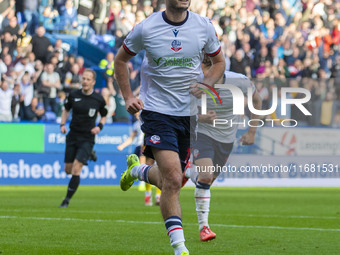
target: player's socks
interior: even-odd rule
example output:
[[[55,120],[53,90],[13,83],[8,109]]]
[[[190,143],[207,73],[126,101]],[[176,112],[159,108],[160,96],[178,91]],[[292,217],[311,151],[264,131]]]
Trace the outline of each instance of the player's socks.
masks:
[[[147,183],[149,183],[148,176],[148,172],[149,170],[152,166],[144,164],[140,164],[142,165],[137,165],[132,168],[130,173],[132,177],[137,178],[141,181],[143,181]]]
[[[80,176],[78,176],[72,175],[72,177],[69,183],[67,193],[65,200],[69,201],[72,197],[76,191],[79,185],[80,181]]]
[[[195,194],[196,210],[198,219],[199,227],[200,232],[202,230],[204,226],[209,227],[208,222],[209,211],[210,203],[210,185],[199,182],[197,182],[195,190]]]
[[[184,252],[188,252],[187,248],[185,246],[184,242],[185,242],[183,229],[182,226],[182,219],[177,216],[172,216],[165,220],[165,228],[166,226],[168,237],[169,235],[171,245],[174,249],[175,255],[181,255],[183,251]]]

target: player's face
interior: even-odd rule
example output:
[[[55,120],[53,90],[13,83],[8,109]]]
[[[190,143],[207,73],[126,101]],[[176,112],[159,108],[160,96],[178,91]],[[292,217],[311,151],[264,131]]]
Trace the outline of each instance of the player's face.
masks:
[[[191,2],[191,0],[167,0],[168,6],[169,7],[176,10],[186,11],[189,7]]]
[[[90,72],[84,72],[82,78],[82,89],[84,92],[88,92],[92,90],[95,84],[95,81],[92,73]]]

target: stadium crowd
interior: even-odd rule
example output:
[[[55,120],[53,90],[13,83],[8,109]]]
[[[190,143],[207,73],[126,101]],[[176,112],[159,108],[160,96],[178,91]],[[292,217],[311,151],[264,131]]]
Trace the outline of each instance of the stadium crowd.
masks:
[[[139,1],[135,0],[97,0],[93,1],[83,0],[27,0],[23,1],[1,0],[0,6],[1,53],[0,58],[1,87],[0,92],[0,121],[38,120],[57,121],[64,101],[70,90],[81,88],[81,76],[84,69],[84,59],[80,56],[70,55],[63,46],[63,41],[57,40],[53,46],[44,33],[65,33],[88,38],[107,34],[114,38],[110,53],[97,65],[103,70],[106,87],[100,89],[109,106],[109,121],[129,122],[131,118],[124,108],[124,101],[113,78],[114,62],[114,54],[121,45],[126,36],[133,27],[155,11],[162,11],[165,7],[164,1],[150,0]],[[271,103],[273,88],[292,87],[302,87],[311,91],[312,99],[306,106],[313,116],[304,116],[295,106],[288,110],[288,116],[282,117],[279,109],[275,114],[265,117],[274,119],[289,118],[298,120],[301,125],[340,127],[340,56],[339,52],[340,34],[340,0],[277,0],[273,1],[243,0],[224,1],[192,0],[191,10],[203,16],[209,17],[221,42],[227,63],[226,69],[246,75],[253,80],[263,100],[263,109],[268,109]],[[132,59],[129,65],[131,85],[138,94],[140,79],[140,68],[143,57],[143,52]],[[300,96],[291,93],[292,98]]]

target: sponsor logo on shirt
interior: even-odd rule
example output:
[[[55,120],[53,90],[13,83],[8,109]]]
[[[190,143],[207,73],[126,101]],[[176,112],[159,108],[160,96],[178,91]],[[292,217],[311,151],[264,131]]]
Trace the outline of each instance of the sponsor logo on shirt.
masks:
[[[164,64],[165,67],[170,66],[188,67],[193,67],[193,59],[191,58],[184,58],[186,57],[180,58],[171,57],[169,58],[163,58],[161,57],[157,59],[153,59],[153,60],[156,64],[158,67],[160,64]]]
[[[153,143],[154,144],[160,143],[160,137],[157,135],[153,135],[150,139],[149,141]]]
[[[177,36],[179,32],[179,31],[180,30],[176,29],[171,30],[173,31],[175,37],[177,37]]]
[[[158,58],[157,60],[155,59],[152,60],[158,65],[156,66],[158,66],[160,62],[161,59],[162,61],[162,57]]]
[[[172,47],[170,48],[174,51],[177,52],[181,50],[182,49],[181,44],[181,42],[177,40],[174,40],[171,44]]]
[[[74,101],[77,102],[81,101],[81,98],[75,98]]]

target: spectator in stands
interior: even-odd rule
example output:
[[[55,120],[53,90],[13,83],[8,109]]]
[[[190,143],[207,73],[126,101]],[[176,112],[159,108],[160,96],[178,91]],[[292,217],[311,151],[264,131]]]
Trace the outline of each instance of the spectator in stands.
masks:
[[[9,89],[8,84],[6,80],[2,80],[0,88],[0,122],[3,121],[10,122],[12,121],[11,104],[13,94],[13,90],[11,89]]]
[[[34,66],[35,72],[32,77],[32,79],[35,90],[40,97],[46,96],[48,95],[50,91],[49,87],[46,87],[42,85],[41,77],[44,70],[44,66],[40,60],[37,60],[35,63],[35,68]]]
[[[247,74],[247,70],[245,69],[248,69],[248,74],[250,71],[250,67],[247,66],[247,63],[244,57],[244,53],[243,50],[240,49],[236,51],[235,56],[232,56],[230,61],[231,61],[230,67],[230,71],[237,72],[235,73],[240,73],[245,75]]]
[[[82,75],[85,69],[84,64],[84,58],[80,56],[79,55],[76,59],[76,63],[78,64],[79,68],[79,75]]]
[[[46,65],[46,69],[42,74],[41,78],[42,86],[44,86],[50,88],[50,91],[48,95],[43,97],[44,107],[46,111],[49,111],[54,112],[56,115],[58,111],[58,107],[56,99],[57,95],[57,89],[61,89],[61,86],[60,77],[58,73],[54,71],[54,67],[53,64],[49,63],[47,64]]]
[[[121,4],[119,1],[115,0],[111,2],[110,7],[110,12],[109,16],[108,29],[111,34],[115,35],[117,26],[117,23],[119,26],[120,20]]]
[[[15,4],[15,0],[12,0],[8,1],[1,1],[0,4],[0,30],[1,32],[3,28],[9,24],[9,19],[14,16],[15,16],[15,13],[13,8]],[[6,21],[7,18],[7,23]]]
[[[0,77],[2,77],[2,73],[3,74],[7,73],[7,67],[3,60],[1,58],[0,61]]]
[[[30,75],[28,72],[25,72],[21,79],[20,84],[20,89],[21,93],[20,100],[20,119],[23,120],[27,120],[27,115],[28,107],[29,109],[34,95],[34,91],[33,84],[31,80]]]
[[[26,120],[33,121],[41,120],[44,116],[45,112],[44,108],[43,103],[39,102],[37,98],[35,97],[33,97],[31,103],[28,107],[25,108],[25,115],[24,119]]]
[[[30,76],[34,74],[35,70],[33,65],[30,63],[29,62],[28,56],[24,56],[14,67],[14,71],[16,72],[17,77],[21,78],[25,72],[27,72],[31,75]]]
[[[110,92],[108,88],[103,88],[101,92],[101,94],[105,100],[107,107],[108,112],[107,116],[106,123],[112,123],[113,121],[113,117],[115,113],[116,107],[115,99],[114,98]]]
[[[79,67],[77,63],[74,63],[72,66],[70,71],[66,73],[65,81],[64,86],[64,90],[66,93],[70,93],[73,90],[77,90],[81,88],[81,75],[79,75]]]
[[[86,38],[88,34],[90,21],[92,21],[94,17],[93,12],[92,14],[93,8],[93,1],[87,0],[79,0],[77,12],[78,14],[77,18],[78,22],[78,26],[79,36]]]
[[[43,11],[42,14],[41,16],[40,14],[40,22],[47,31],[51,33],[55,30],[60,31],[58,30],[62,30],[62,27],[60,27],[60,23],[59,12],[58,14],[57,10],[53,10],[50,6],[46,6]]]
[[[62,7],[66,5],[66,0],[53,0],[53,8],[57,10],[59,12],[57,13],[62,13]],[[48,0],[46,1],[50,1],[52,0]]]
[[[28,55],[28,63],[33,66],[35,66],[35,59],[36,61],[35,56],[33,52],[29,52]]]
[[[13,57],[14,56],[14,52],[16,48],[16,42],[13,37],[9,32],[5,32],[1,37],[2,53],[1,51],[2,56],[9,54]]]
[[[61,20],[61,25],[63,28],[63,30],[71,30],[75,29],[78,25],[77,16],[77,9],[74,7],[73,0],[67,0],[64,6],[61,6],[60,10]]]
[[[99,67],[104,70],[105,70],[103,74],[106,81],[109,77],[113,77],[114,71],[114,54],[112,52],[108,52],[105,59],[102,59],[99,64]]]
[[[36,59],[40,60],[44,63],[48,62],[47,61],[47,58],[49,54],[49,53],[53,51],[53,48],[51,43],[47,37],[45,35],[46,31],[44,27],[43,26],[39,26],[36,31],[36,35],[34,35],[31,41],[32,52],[35,54],[36,58]]]
[[[58,63],[63,61],[64,57],[67,53],[62,47],[62,43],[63,43],[61,39],[57,39],[54,46],[54,52],[58,52],[60,54],[56,57],[58,58]]]
[[[25,0],[24,3],[24,13],[25,19],[27,22],[27,33],[31,35],[33,35],[35,31],[37,24],[38,26],[39,18],[38,7],[39,5],[38,0]]]
[[[15,121],[19,120],[20,102],[20,84],[15,84],[13,88],[13,94],[11,102],[11,111],[13,119],[13,121]]]
[[[107,29],[107,25],[109,21],[110,9],[110,5],[109,1],[105,0],[95,0],[94,4],[93,13],[94,17],[93,22],[93,26],[96,34],[102,35],[106,33]]]
[[[22,31],[17,23],[17,18],[14,16],[10,19],[8,27],[7,25],[5,28],[4,26],[3,33],[9,32],[15,42],[17,42],[17,40],[21,34],[22,34],[23,30]]]

